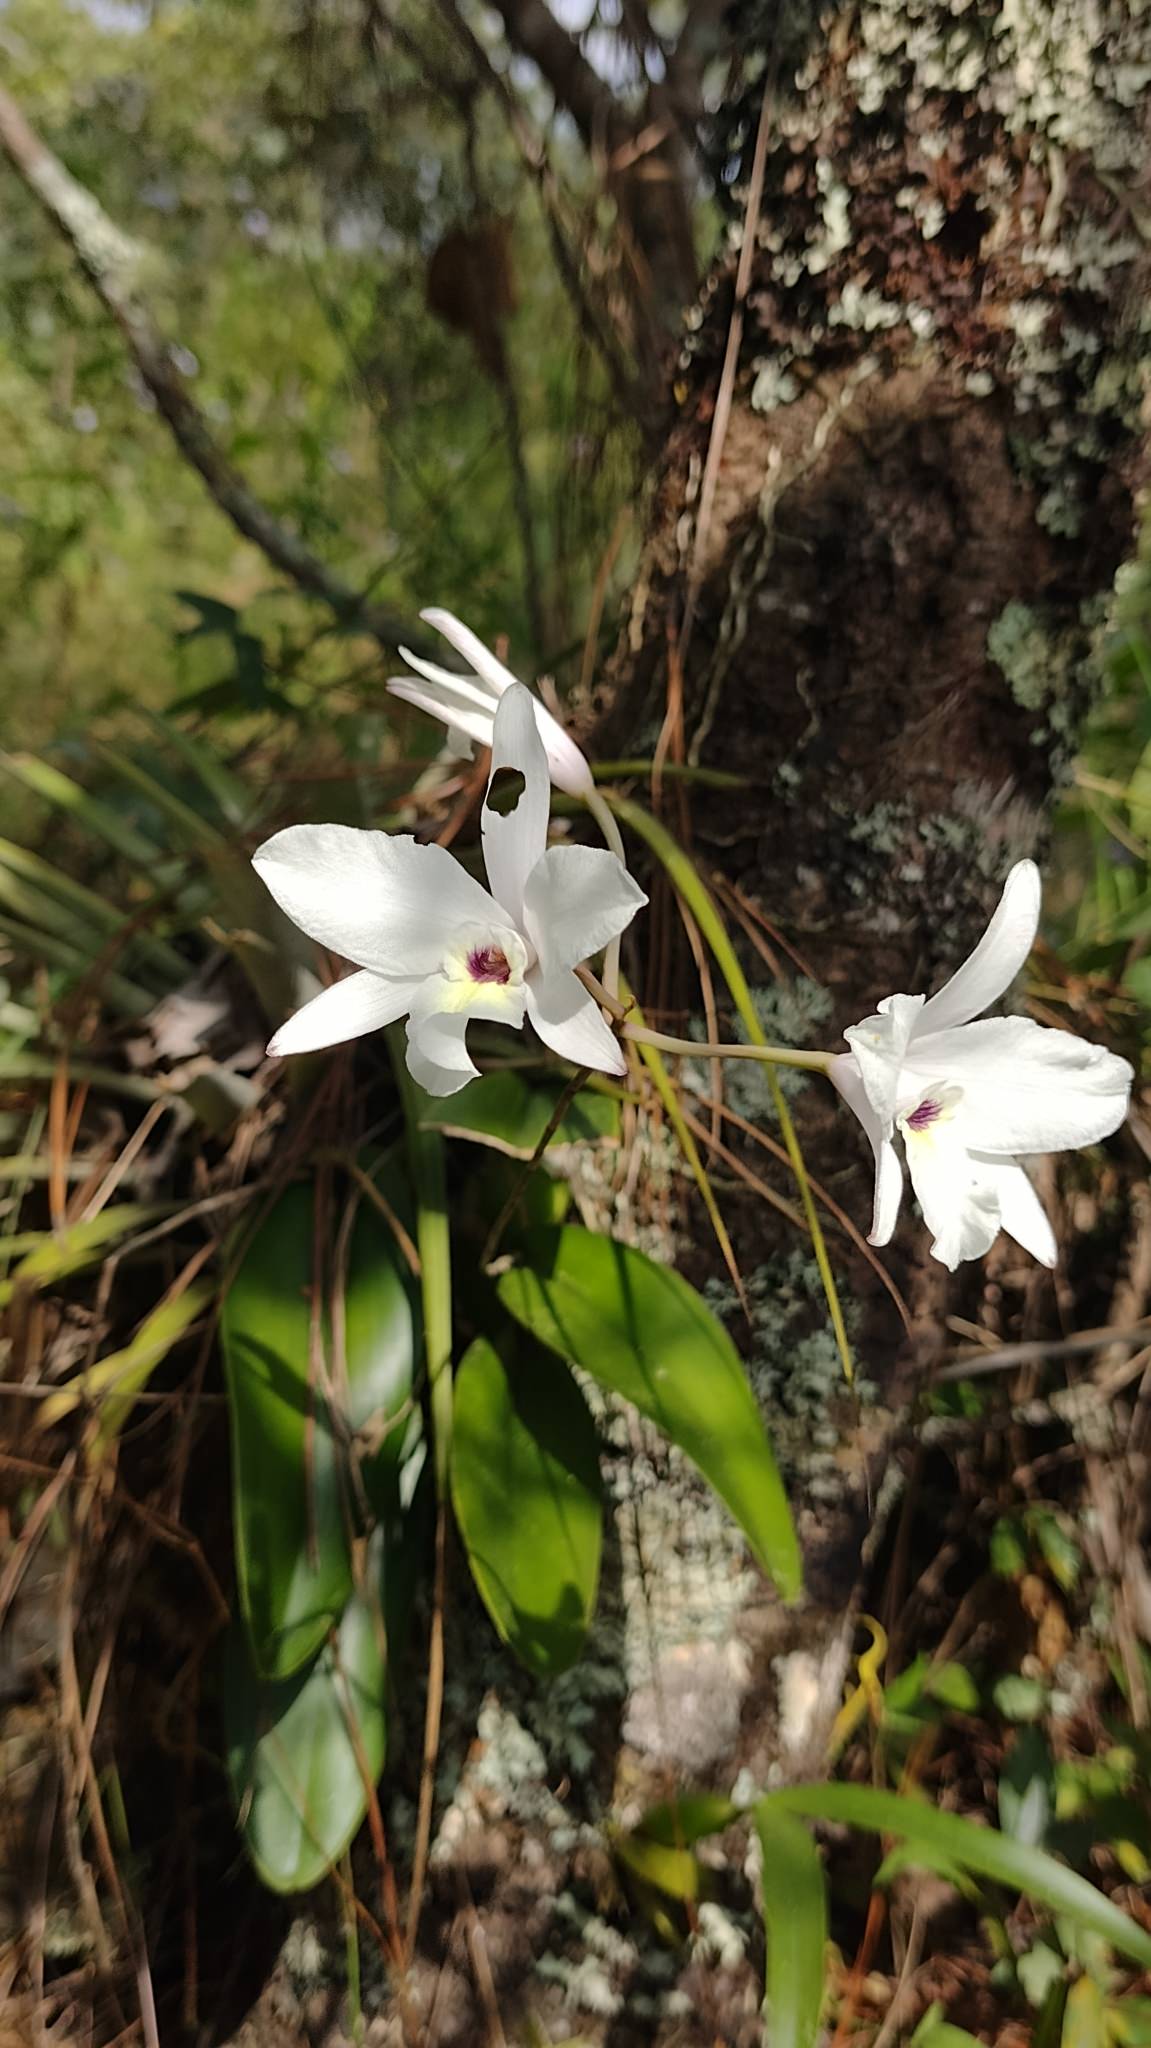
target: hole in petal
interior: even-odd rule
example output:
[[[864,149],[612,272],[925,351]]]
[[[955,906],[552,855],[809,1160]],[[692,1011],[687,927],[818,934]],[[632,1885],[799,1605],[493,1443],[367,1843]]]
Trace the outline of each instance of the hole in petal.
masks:
[[[484,806],[501,817],[513,814],[526,787],[525,777],[520,770],[509,767],[501,767],[493,775]]]

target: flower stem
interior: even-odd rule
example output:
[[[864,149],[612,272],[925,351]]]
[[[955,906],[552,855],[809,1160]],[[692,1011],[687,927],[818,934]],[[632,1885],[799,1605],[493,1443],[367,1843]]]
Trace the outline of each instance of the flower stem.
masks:
[[[757,1060],[773,1066],[785,1066],[826,1073],[832,1056],[825,1052],[766,1045],[732,1044],[680,1039],[627,1021],[621,1021],[620,1032],[623,1037],[659,1050],[697,1058],[743,1058]]]
[[[405,1062],[401,1033],[391,1026],[389,1036],[394,1072],[405,1115],[408,1159],[417,1202],[417,1243],[419,1256],[436,1502],[435,1558],[423,1753],[406,1931],[406,1951],[409,1962],[415,1950],[430,1840],[444,1688],[444,1607],[446,1588],[447,1515],[453,1411],[450,1227],[446,1199],[443,1139],[438,1131],[420,1127],[414,1088]]]

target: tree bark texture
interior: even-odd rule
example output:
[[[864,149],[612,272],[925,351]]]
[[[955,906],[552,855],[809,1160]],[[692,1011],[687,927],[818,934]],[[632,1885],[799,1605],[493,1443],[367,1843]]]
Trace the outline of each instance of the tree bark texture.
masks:
[[[931,990],[968,949],[1012,860],[1043,850],[1045,809],[1089,699],[1115,571],[1132,550],[1142,462],[1151,25],[1121,0],[862,0],[834,16],[748,6],[732,23],[752,79],[716,124],[720,157],[749,156],[764,90],[771,94],[765,182],[728,423],[706,530],[697,523],[731,316],[741,217],[736,181],[729,248],[689,317],[639,575],[601,699],[596,740],[604,757],[650,751],[666,718],[670,648],[681,631],[689,581],[699,589],[682,674],[687,757],[752,779],[747,796],[692,791],[689,836],[700,865],[763,907],[807,967],[783,987],[747,952],[777,1032],[829,1046],[887,992]],[[726,1896],[679,1955],[644,1937],[644,1905],[624,1895],[589,1821],[631,1817],[675,1785],[747,1788],[822,1769],[868,1555],[898,1481],[898,1419],[944,1341],[948,1309],[993,1313],[1004,1292],[1037,1304],[1049,1283],[1001,1238],[989,1270],[947,1279],[908,1210],[887,1262],[912,1307],[910,1337],[864,1259],[834,1239],[861,1381],[843,1386],[806,1244],[738,1189],[726,1203],[753,1298],[753,1335],[731,1315],[788,1469],[807,1551],[807,1603],[783,1613],[693,1476],[623,1414],[608,1416],[618,1499],[615,1587],[585,1664],[545,1693],[515,1678],[456,1616],[455,1753],[475,1735],[440,1833],[415,1995],[434,2003],[428,2039],[460,2047],[489,2036],[491,2017],[469,1944],[474,1900],[498,2010],[597,2042],[748,2043],[761,2038],[752,1924]],[[863,1136],[825,1090],[806,1085],[795,1104],[811,1167],[866,1230],[871,1183]],[[693,1214],[676,1249],[698,1283],[723,1271]],[[642,1221],[590,1186],[580,1197],[614,1227],[641,1234]],[[693,977],[676,969],[666,999],[700,1011]]]

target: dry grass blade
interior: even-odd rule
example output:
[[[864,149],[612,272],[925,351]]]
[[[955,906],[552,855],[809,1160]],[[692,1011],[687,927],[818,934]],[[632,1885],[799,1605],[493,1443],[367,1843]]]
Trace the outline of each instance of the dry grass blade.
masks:
[[[908,1335],[912,1334],[911,1312],[898,1288],[873,1248],[849,1216],[815,1177],[809,1176],[809,1183],[813,1193],[841,1227],[872,1268],[891,1297]],[[790,1164],[786,1150],[757,1126],[724,1104],[714,1105],[724,1120],[731,1123],[784,1164]]]

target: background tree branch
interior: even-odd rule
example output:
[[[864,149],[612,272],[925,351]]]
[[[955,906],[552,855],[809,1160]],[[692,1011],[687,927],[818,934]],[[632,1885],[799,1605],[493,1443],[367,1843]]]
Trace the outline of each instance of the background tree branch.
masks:
[[[140,278],[148,260],[146,249],[119,229],[100,204],[41,141],[10,94],[0,86],[0,146],[61,235],[127,343],[140,376],[166,422],[182,456],[196,470],[218,507],[236,528],[303,592],[326,603],[342,622],[360,625],[387,648],[404,643],[419,651],[436,651],[422,630],[368,600],[329,569],[266,509],[219,445],[203,413],[191,397],[174,360],[172,344],[161,334],[141,293]]]

